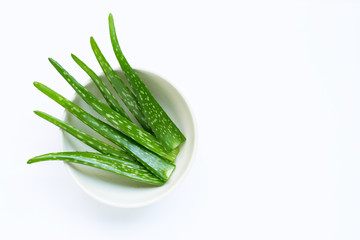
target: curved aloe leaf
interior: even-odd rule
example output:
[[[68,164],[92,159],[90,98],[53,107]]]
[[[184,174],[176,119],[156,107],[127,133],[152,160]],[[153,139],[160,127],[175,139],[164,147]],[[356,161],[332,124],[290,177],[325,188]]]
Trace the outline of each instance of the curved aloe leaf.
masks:
[[[30,159],[27,163],[30,164],[43,161],[48,161],[59,160],[69,162],[76,163],[93,167],[111,172],[137,181],[157,185],[163,185],[165,181],[163,181],[158,178],[137,162],[129,160],[125,158],[116,157],[108,156],[102,154],[89,152],[61,152],[57,153],[51,153],[38,156]]]

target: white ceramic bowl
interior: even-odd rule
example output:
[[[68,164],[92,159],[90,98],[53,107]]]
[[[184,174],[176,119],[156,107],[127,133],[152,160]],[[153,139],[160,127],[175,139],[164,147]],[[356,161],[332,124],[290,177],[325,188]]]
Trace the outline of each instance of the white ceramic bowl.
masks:
[[[187,102],[175,87],[162,78],[154,74],[144,71],[137,71],[137,72],[157,100],[187,138],[186,142],[181,145],[179,154],[176,160],[176,168],[170,179],[165,185],[158,187],[136,182],[115,174],[86,166],[70,163],[64,163],[67,169],[77,184],[88,194],[99,201],[113,206],[125,208],[132,208],[144,206],[153,203],[166,195],[175,188],[184,177],[188,171],[194,158],[197,137],[194,117]],[[62,131],[62,135],[63,151],[94,151],[94,150],[65,132]],[[65,121],[108,143],[109,142],[91,129],[86,126],[75,117],[67,112],[65,112]],[[80,97],[75,96],[73,101],[84,109],[99,117]],[[103,101],[103,98],[92,81],[89,81],[86,87],[93,93]],[[124,75],[120,72],[117,73],[125,79]]]

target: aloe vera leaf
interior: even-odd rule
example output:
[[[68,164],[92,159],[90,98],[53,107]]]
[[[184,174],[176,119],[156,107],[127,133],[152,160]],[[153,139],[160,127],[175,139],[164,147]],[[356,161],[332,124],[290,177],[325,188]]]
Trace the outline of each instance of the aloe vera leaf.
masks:
[[[43,161],[49,161],[58,160],[80,164],[89,166],[108,171],[140,182],[157,185],[163,185],[165,181],[163,181],[158,178],[139,163],[125,158],[104,155],[99,153],[85,152],[59,152],[57,153],[51,153],[42,155],[29,159],[27,163],[30,164]]]
[[[112,69],[110,65],[105,58],[93,37],[91,37],[90,41],[94,54],[98,61],[104,73],[111,84],[123,102],[129,110],[145,130],[151,131],[151,129],[146,121],[138,104],[135,97],[131,91],[126,85],[116,72]]]
[[[109,14],[109,24],[110,36],[114,52],[123,71],[128,80],[133,91],[137,101],[144,115],[147,122],[157,138],[163,145],[168,151],[177,147],[186,140],[186,138],[175,124],[170,118],[153,96],[138,75],[134,69],[130,66],[123,53],[118,42],[112,14]]]

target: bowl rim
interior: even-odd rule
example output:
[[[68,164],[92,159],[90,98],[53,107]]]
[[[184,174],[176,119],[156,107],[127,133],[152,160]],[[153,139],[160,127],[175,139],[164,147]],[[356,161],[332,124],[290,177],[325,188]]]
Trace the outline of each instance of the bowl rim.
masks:
[[[65,168],[72,178],[81,189],[87,194],[94,199],[100,202],[110,206],[121,208],[138,208],[147,206],[156,202],[162,199],[171,193],[181,183],[185,177],[189,172],[193,165],[194,160],[196,156],[198,144],[198,132],[197,121],[192,107],[187,99],[184,95],[182,91],[177,88],[174,83],[169,81],[164,77],[152,72],[146,70],[140,69],[133,69],[136,71],[148,75],[153,75],[163,80],[176,90],[185,103],[190,113],[190,115],[193,125],[194,129],[194,133],[193,148],[189,162],[184,171],[182,175],[180,175],[176,182],[167,190],[155,197],[146,201],[144,201],[132,204],[127,204],[110,201],[100,197],[98,195],[94,194],[84,186],[81,182],[75,175],[73,171],[73,167],[68,163],[64,161]],[[59,128],[60,134],[60,142],[61,150],[64,151],[64,135],[65,131]],[[67,114],[71,114],[66,110],[64,108],[61,119],[64,121],[66,120]],[[76,91],[69,99],[73,102],[78,95],[77,95]],[[93,82],[90,78],[82,86],[87,86]],[[122,72],[121,68],[115,68],[115,72],[119,71]],[[104,72],[97,75],[100,76],[104,75]]]

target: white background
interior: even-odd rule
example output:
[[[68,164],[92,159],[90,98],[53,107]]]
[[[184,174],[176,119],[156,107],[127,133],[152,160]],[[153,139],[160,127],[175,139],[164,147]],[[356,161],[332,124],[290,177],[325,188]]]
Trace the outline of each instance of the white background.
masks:
[[[181,1],[35,1],[4,1],[0,2],[1,124],[0,193],[0,239],[277,239],[360,239],[360,13],[360,4],[355,1]],[[99,72],[100,68],[91,52],[89,37],[94,36],[112,65],[117,66],[108,36],[107,17],[109,12],[113,12],[121,44],[130,63],[136,68],[149,70],[162,76],[177,86],[191,104],[197,118],[199,133],[198,153],[192,169],[178,188],[164,199],[147,207],[136,209],[119,209],[97,202],[84,193],[69,176],[61,162],[26,165],[27,159],[43,153],[60,151],[60,133],[56,128],[35,116],[31,110],[43,110],[61,118],[62,109],[31,86],[33,81],[41,81],[70,98],[74,92],[49,64],[47,57],[53,57],[61,63],[83,83],[88,79],[70,58],[70,53],[76,54]]]

